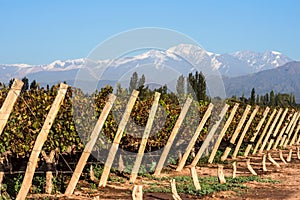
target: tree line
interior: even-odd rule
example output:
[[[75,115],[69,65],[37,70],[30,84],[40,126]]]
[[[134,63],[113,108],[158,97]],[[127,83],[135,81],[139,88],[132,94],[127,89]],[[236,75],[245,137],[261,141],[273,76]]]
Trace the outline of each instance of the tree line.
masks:
[[[289,107],[289,106],[293,107],[297,106],[295,95],[292,93],[289,94],[285,93],[275,93],[272,89],[268,94],[268,92],[262,95],[256,94],[255,89],[256,88],[252,88],[249,99],[245,97],[244,94],[241,97],[237,98],[236,96],[232,96],[232,99],[237,100],[243,103],[248,103],[252,105],[268,106],[272,106],[274,107],[278,106],[283,107]]]

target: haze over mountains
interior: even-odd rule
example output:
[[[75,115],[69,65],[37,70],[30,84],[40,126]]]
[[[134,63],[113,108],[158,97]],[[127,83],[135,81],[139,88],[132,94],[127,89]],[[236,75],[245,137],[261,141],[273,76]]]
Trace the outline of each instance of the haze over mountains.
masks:
[[[204,66],[208,66],[222,75],[224,80],[227,96],[245,94],[247,97],[254,86],[258,94],[272,91],[286,93],[294,92],[299,100],[300,98],[299,89],[300,80],[298,80],[300,68],[299,62],[293,62],[293,60],[279,52],[275,51],[268,51],[261,53],[249,51],[240,51],[232,53],[223,54],[219,54],[206,51],[200,47],[187,44],[181,44],[168,49],[167,51],[155,50],[146,51],[134,56],[124,57],[114,60],[99,60],[94,63],[96,69],[100,69],[105,67],[109,64],[110,67],[106,69],[105,80],[109,82],[113,82],[117,81],[116,77],[121,77],[126,73],[131,72],[134,68],[152,63],[161,70],[162,78],[165,78],[164,74],[167,67],[174,69],[177,73],[186,75],[196,69],[191,65],[197,65],[198,69]],[[21,78],[26,76],[31,80],[35,80],[43,85],[47,84],[51,84],[62,81],[66,81],[71,85],[74,81],[79,70],[85,68],[87,63],[86,59],[76,59],[63,61],[58,60],[49,64],[39,65],[15,64],[0,64],[0,82],[7,82],[14,77]]]

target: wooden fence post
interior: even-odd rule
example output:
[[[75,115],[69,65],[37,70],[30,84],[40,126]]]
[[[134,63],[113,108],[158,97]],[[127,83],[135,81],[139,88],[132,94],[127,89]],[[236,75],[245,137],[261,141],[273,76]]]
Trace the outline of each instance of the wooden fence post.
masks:
[[[65,195],[72,195],[77,184],[83,170],[95,144],[98,138],[99,133],[100,133],[110,111],[116,98],[116,96],[112,94],[110,94],[108,98],[108,100],[99,117],[88,142],[85,146],[85,147],[81,156],[77,164],[74,172],[69,183],[65,192]]]
[[[253,136],[250,140],[250,145],[249,143],[245,151],[244,156],[247,157],[250,151],[257,136],[265,120],[270,109],[269,107],[266,107],[265,112],[264,110],[263,116],[257,126],[255,130],[255,132]]]
[[[15,79],[11,87],[10,91],[9,91],[5,100],[2,105],[2,106],[0,110],[0,135],[1,135],[7,122],[14,105],[20,93],[24,83],[21,81],[17,79]]]
[[[130,114],[133,108],[139,93],[139,91],[135,90],[133,90],[133,91],[126,107],[125,111],[119,124],[118,129],[115,136],[114,140],[109,152],[101,177],[99,184],[99,187],[105,187],[107,182],[107,181],[110,171],[112,165],[116,154],[118,149],[119,144],[123,135],[125,128],[130,116]]]
[[[196,155],[191,164],[192,167],[197,165],[198,162],[202,156],[203,152],[208,148],[208,146],[212,139],[220,124],[226,114],[227,110],[228,110],[229,106],[230,105],[226,104],[225,105],[220,113],[218,118],[219,120],[215,122],[213,126],[207,135],[199,150]]]
[[[296,138],[297,138],[300,127],[300,119],[298,122],[298,125],[293,137],[289,145],[291,146],[294,145]]]
[[[252,153],[252,155],[256,154],[257,150],[258,150],[259,146],[261,143],[271,123],[277,111],[278,110],[274,109],[271,115],[268,120],[266,125],[265,126],[263,131],[258,140],[254,149]]]
[[[286,122],[285,122],[284,126],[281,130],[277,138],[276,139],[276,140],[272,148],[274,150],[276,149],[279,144],[280,140],[281,142],[282,137],[288,126],[290,122]],[[287,121],[289,121],[292,116],[292,114],[290,114],[287,119]]]
[[[187,148],[184,154],[177,167],[176,171],[181,171],[183,168],[190,153],[195,143],[207,120],[211,114],[212,108],[213,108],[213,104],[210,103],[198,127],[189,143]]]
[[[192,99],[190,98],[188,98],[185,103],[179,116],[174,127],[166,144],[160,157],[160,159],[155,170],[154,175],[159,175],[162,169],[166,159],[168,155],[174,140],[175,139],[178,132],[186,115],[191,103],[192,103]],[[180,157],[179,161],[179,163],[181,159]]]
[[[271,148],[274,142],[278,132],[281,127],[282,124],[285,118],[288,111],[288,108],[286,108],[282,116],[281,117],[281,118],[278,124],[277,125],[277,126],[273,134],[271,139],[270,140],[270,141],[266,150],[269,151]]]
[[[251,107],[252,106],[248,105],[247,106],[237,126],[234,133],[231,138],[230,143],[232,145],[234,145],[235,142],[237,137],[240,132],[245,121],[249,111],[250,111]],[[221,160],[224,161],[227,159],[228,155],[230,152],[232,148],[231,146],[227,146],[225,150],[223,156],[222,154]]]
[[[300,114],[298,111],[297,117],[296,117],[292,126],[286,139],[283,145],[284,148],[286,148],[286,146],[287,146],[290,139],[295,128],[297,124],[298,119],[299,119]]]
[[[218,149],[225,134],[231,122],[232,121],[235,114],[239,105],[238,103],[235,103],[235,105],[231,111],[230,115],[225,124],[219,135],[217,140],[214,146],[209,158],[208,163],[212,163]]]
[[[235,149],[233,154],[232,157],[232,158],[236,158],[241,145],[243,141],[244,137],[246,134],[255,116],[259,109],[259,106],[256,106],[256,107],[252,113],[248,121],[247,122],[245,127],[240,137]]]
[[[266,135],[262,144],[259,150],[259,153],[262,153],[269,139],[269,138],[271,135],[275,126],[276,125],[279,118],[283,110],[284,109],[280,108],[279,111],[278,111],[276,116]]]
[[[68,85],[61,83],[60,88],[57,95],[47,116],[43,126],[36,140],[31,154],[29,160],[27,164],[26,172],[23,180],[21,188],[18,194],[16,199],[19,200],[24,200],[26,197],[31,186],[33,177],[34,175],[39,156],[43,145],[46,140],[51,127],[59,110],[60,106],[62,103],[65,97],[67,91]]]
[[[279,144],[280,147],[282,147],[287,137],[294,122],[294,121],[296,118],[298,114],[296,111],[293,115],[293,116],[286,129],[284,133],[283,134],[283,135]]]
[[[196,189],[197,190],[201,190],[201,188],[197,174],[195,167],[191,167],[190,169],[193,180],[194,185]]]
[[[149,137],[153,123],[154,119],[157,109],[159,101],[160,95],[160,93],[156,92],[155,91],[155,95],[154,99],[149,115],[147,122],[142,139],[138,152],[137,157],[136,155],[136,160],[132,169],[132,171],[130,177],[130,182],[134,183],[137,177],[140,166],[142,162],[142,160],[147,143],[147,141]]]
[[[46,194],[51,194],[52,192],[52,177],[53,179],[52,170],[53,161],[55,154],[55,150],[52,150],[49,155],[49,156],[43,151],[41,151],[41,153],[45,161],[47,166],[46,177],[46,185],[45,190]]]

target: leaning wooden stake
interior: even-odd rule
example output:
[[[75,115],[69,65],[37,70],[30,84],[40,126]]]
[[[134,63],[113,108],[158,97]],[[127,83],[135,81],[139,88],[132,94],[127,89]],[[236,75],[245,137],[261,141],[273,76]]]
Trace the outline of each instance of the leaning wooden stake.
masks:
[[[43,145],[46,140],[51,127],[59,110],[60,106],[62,103],[65,97],[65,95],[67,91],[68,85],[61,83],[60,88],[56,97],[49,112],[42,128],[36,140],[31,154],[28,162],[25,175],[22,184],[21,189],[20,189],[16,199],[21,200],[25,199],[31,186],[33,177],[34,175],[39,156]]]
[[[91,134],[90,139],[86,145],[80,158],[70,181],[65,192],[65,195],[69,195],[73,194],[75,188],[78,182],[85,165],[98,138],[98,136],[104,124],[111,109],[116,98],[116,96],[112,94],[110,94],[107,102],[100,115],[94,128],[92,133]]]
[[[284,158],[283,155],[281,148],[279,151],[279,156],[281,160],[284,164],[288,164],[287,163]]]
[[[300,159],[300,148],[298,146],[297,149],[297,158]]]
[[[263,171],[266,172],[267,171],[266,164],[266,154],[263,154],[262,164],[263,168]]]
[[[134,187],[132,193],[132,199],[135,200],[142,200],[143,198],[142,185],[134,185]]]
[[[230,140],[230,144],[233,145],[234,145],[235,142],[238,136],[238,135],[240,132],[244,123],[251,108],[250,104],[249,106],[248,104],[237,126]],[[227,146],[225,150],[223,156],[222,154],[221,160],[224,161],[227,159],[228,155],[230,152],[232,148],[231,146]]]
[[[179,116],[172,131],[168,140],[166,144],[163,149],[163,151],[160,157],[160,159],[155,170],[154,175],[158,175],[160,174],[163,167],[166,159],[169,153],[174,140],[175,139],[178,132],[185,117],[190,106],[192,102],[192,98],[188,98],[185,103]],[[182,158],[182,156],[178,156],[180,162]],[[181,153],[178,154],[181,155]]]
[[[249,157],[246,161],[246,164],[248,169],[253,175],[257,175],[257,174],[252,167],[250,163],[250,159]]]
[[[52,185],[53,187],[52,180],[53,176],[52,171],[53,170],[49,167],[51,169],[47,169],[46,174],[46,186],[45,190],[46,194],[51,194],[52,192]],[[55,154],[55,150],[52,150],[49,155],[49,156],[43,151],[41,152],[43,157],[46,162],[47,166],[51,166],[52,166]]]
[[[261,128],[265,120],[270,109],[271,108],[267,107],[264,112],[263,115],[263,116],[257,126],[255,130],[255,132],[251,139],[250,138],[250,142],[247,147],[245,151],[244,156],[247,157],[250,151],[257,136],[260,131]]]
[[[287,162],[291,162],[292,156],[292,151],[293,153],[292,147],[290,150],[289,148],[289,153],[287,159],[286,160]]]
[[[174,200],[181,200],[181,198],[178,194],[177,192],[175,179],[172,179],[170,182],[171,186],[172,196]]]
[[[228,103],[227,105],[226,103],[222,110],[220,114],[219,113],[218,121],[216,121],[207,135],[199,150],[196,155],[191,164],[191,166],[196,166],[198,162],[202,156],[206,148],[207,149],[209,145],[209,144],[211,141],[221,122],[226,114],[227,111],[229,107]]]
[[[279,111],[278,111],[276,116],[266,135],[262,144],[259,150],[259,153],[262,153],[266,145],[269,140],[269,138],[273,132],[274,127],[275,129],[275,125],[276,125],[279,118],[283,110],[284,109],[280,108]]]
[[[299,113],[295,112],[290,122],[289,123],[289,124],[285,131],[279,144],[279,145],[281,148],[284,144],[286,140],[287,139],[290,132],[290,130],[291,130],[295,120],[296,120],[297,116],[299,115],[297,114]]]
[[[230,115],[225,124],[219,135],[217,140],[214,146],[209,158],[208,163],[212,163],[218,149],[225,134],[231,122],[232,121],[235,114],[239,105],[237,102],[234,107],[232,109]]]
[[[268,146],[266,150],[269,151],[273,145],[274,142],[276,138],[278,131],[279,133],[279,129],[280,129],[285,118],[288,111],[288,109],[287,107],[281,117],[280,121],[279,121],[273,134],[269,142]]]
[[[112,145],[109,152],[101,177],[99,184],[99,187],[105,187],[107,182],[107,181],[110,171],[112,165],[119,146],[119,144],[123,135],[125,128],[130,116],[130,114],[133,108],[139,93],[137,90],[133,90],[133,91],[127,105],[124,113],[121,120]]]
[[[252,113],[248,121],[247,122],[245,127],[240,137],[235,149],[233,155],[232,153],[232,158],[236,158],[237,155],[241,145],[246,134],[255,116],[259,109],[259,106],[256,106],[256,107]]]
[[[232,164],[233,169],[232,178],[236,178],[237,166],[237,162],[235,159]]]
[[[290,142],[289,146],[291,146],[295,144],[296,140],[297,136],[298,138],[298,133],[300,129],[300,119],[298,122],[298,125],[293,137],[291,141]]]
[[[211,114],[211,112],[213,108],[213,104],[210,103],[203,117],[192,138],[189,143],[187,148],[185,152],[176,169],[176,171],[181,171],[183,168],[190,153],[197,140],[197,139],[205,124],[207,120]]]
[[[10,115],[12,111],[14,105],[20,93],[24,83],[21,81],[17,79],[15,79],[11,87],[10,91],[9,91],[5,100],[0,110],[0,135],[1,135],[7,122]]]
[[[293,134],[295,128],[297,124],[297,122],[300,116],[300,115],[299,111],[298,114],[294,121],[293,125],[292,126],[286,139],[283,145],[284,148],[286,148],[288,144],[288,143],[290,140]]]
[[[258,150],[259,146],[261,143],[269,127],[269,126],[271,123],[277,111],[278,110],[274,109],[271,115],[268,120],[266,125],[265,126],[263,131],[259,138],[259,140],[258,140],[254,149],[252,153],[252,155],[256,154],[257,150]]]
[[[272,164],[273,164],[278,168],[280,168],[280,165],[271,157],[271,153],[268,153],[268,160],[272,162]]]
[[[0,157],[0,168],[1,166],[0,171],[0,195],[1,197],[2,188],[3,184],[2,183],[4,176],[4,163],[3,163],[5,158],[4,157]]]
[[[285,122],[284,126],[281,130],[277,138],[276,139],[276,140],[272,148],[274,150],[276,150],[278,145],[279,145],[279,143],[281,140],[284,133],[287,128],[289,123],[287,122]]]
[[[223,171],[223,167],[225,166],[222,165],[218,165],[218,174],[217,172],[218,176],[218,179],[220,184],[225,184],[226,182],[226,181]]]
[[[201,190],[201,188],[197,174],[195,167],[191,167],[190,169],[193,180],[194,185],[196,189],[197,190]]]
[[[149,115],[147,122],[142,139],[138,152],[137,157],[136,155],[136,160],[133,167],[132,172],[130,176],[130,182],[134,183],[137,177],[140,166],[142,162],[142,160],[147,143],[148,138],[150,134],[152,126],[157,109],[159,101],[160,95],[160,93],[156,92],[155,91],[155,95],[154,99]]]

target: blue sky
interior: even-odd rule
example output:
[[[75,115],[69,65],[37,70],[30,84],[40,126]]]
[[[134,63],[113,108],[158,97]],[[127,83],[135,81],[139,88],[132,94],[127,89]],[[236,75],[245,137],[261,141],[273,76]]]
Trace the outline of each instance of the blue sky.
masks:
[[[300,60],[300,1],[287,0],[283,1],[275,0],[252,0],[244,1],[240,0],[198,1],[104,1],[84,1],[68,0],[60,1],[56,0],[46,1],[16,1],[0,0],[0,63],[17,63],[40,64],[48,63],[58,59],[62,60],[86,57],[95,46],[112,35],[129,29],[145,27],[159,27],[171,29],[181,32],[191,37],[207,50],[218,53],[223,53],[241,50],[251,50],[261,52],[268,50],[277,50],[296,60]]]

